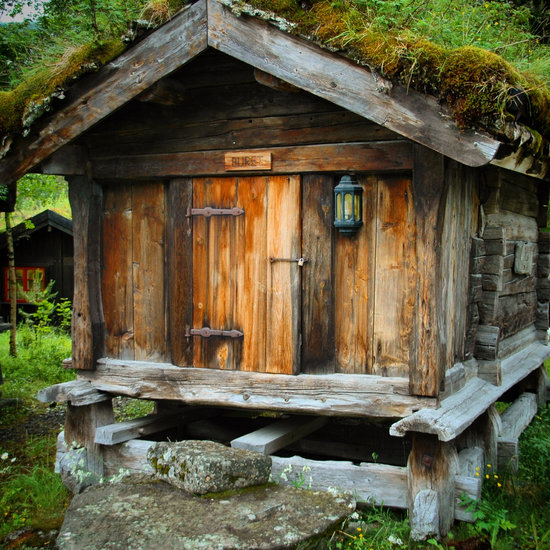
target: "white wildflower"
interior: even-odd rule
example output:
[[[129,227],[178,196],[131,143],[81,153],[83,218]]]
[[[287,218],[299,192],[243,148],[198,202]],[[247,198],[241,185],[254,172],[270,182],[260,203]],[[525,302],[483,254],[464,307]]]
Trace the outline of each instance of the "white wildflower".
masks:
[[[388,541],[392,544],[398,545],[399,546],[403,546],[404,543],[403,542],[399,537],[396,537],[392,535],[391,534],[388,538]]]
[[[7,460],[8,456],[9,456],[7,452],[4,452],[0,457],[3,460]]]

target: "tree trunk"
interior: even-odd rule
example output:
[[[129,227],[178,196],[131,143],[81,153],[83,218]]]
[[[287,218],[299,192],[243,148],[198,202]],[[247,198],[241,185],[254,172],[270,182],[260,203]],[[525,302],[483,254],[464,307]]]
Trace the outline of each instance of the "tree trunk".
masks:
[[[15,265],[15,260],[12,229],[11,222],[11,213],[5,211],[5,220],[7,241],[8,253],[8,293],[10,304],[10,321],[11,325],[10,334],[10,355],[14,357],[17,355],[16,341],[17,307],[17,287]]]

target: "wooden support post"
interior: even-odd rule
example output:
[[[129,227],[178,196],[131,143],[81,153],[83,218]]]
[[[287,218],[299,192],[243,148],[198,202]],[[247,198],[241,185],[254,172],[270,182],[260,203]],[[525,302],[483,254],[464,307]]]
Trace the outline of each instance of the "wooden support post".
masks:
[[[409,516],[411,523],[411,537],[415,540],[423,540],[432,535],[438,537],[445,536],[449,531],[455,518],[455,477],[459,470],[459,462],[454,442],[444,443],[439,441],[436,436],[414,432],[412,448],[407,465],[408,469],[408,496]]]
[[[498,470],[509,469],[514,472],[517,471],[519,464],[519,437],[531,421],[537,410],[537,396],[532,393],[524,393],[502,414],[501,421],[501,433],[497,440],[498,448],[498,459],[497,464]]]
[[[90,483],[95,480],[104,476],[104,464],[102,455],[101,446],[95,443],[95,438],[96,428],[114,423],[114,418],[112,404],[112,399],[89,405],[81,406],[74,406],[68,403],[65,424],[65,441],[68,448],[74,445],[84,447],[86,451],[87,458],[85,468],[90,474]]]
[[[90,370],[94,369],[96,360],[104,354],[104,324],[101,293],[101,232],[102,190],[100,186],[85,176],[74,176],[69,178],[69,196],[73,218],[74,244],[74,290],[72,328],[73,351],[72,356],[72,367],[76,369]]]
[[[445,186],[443,159],[441,155],[422,147],[414,146],[414,160],[413,199],[417,222],[416,255],[417,253],[418,281],[415,302],[411,357],[409,372],[409,388],[411,395],[437,396],[444,377],[444,343],[441,338],[439,312],[443,292],[439,273],[440,269],[441,231],[441,218],[445,209],[441,207]]]

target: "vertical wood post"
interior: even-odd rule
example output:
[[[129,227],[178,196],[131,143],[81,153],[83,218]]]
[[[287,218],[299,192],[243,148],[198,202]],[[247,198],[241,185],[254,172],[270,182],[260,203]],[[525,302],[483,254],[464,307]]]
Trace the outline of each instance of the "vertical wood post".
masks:
[[[409,377],[409,388],[412,395],[437,396],[444,376],[443,351],[440,337],[441,329],[438,316],[444,314],[440,311],[440,286],[439,267],[441,251],[442,219],[444,212],[444,159],[442,155],[415,144],[414,149],[413,198],[417,234],[415,238],[418,270],[413,333],[411,340],[414,344],[411,354]]]
[[[408,498],[409,516],[411,524],[411,537],[415,540],[423,540],[433,535],[437,537],[444,536],[448,533],[454,520],[455,512],[455,477],[459,470],[459,461],[454,442],[445,443],[441,442],[433,435],[414,433],[412,447],[408,462]]]
[[[68,403],[65,424],[65,441],[68,447],[70,447],[75,444],[86,449],[86,464],[81,466],[91,475],[89,481],[93,482],[102,477],[104,472],[104,465],[101,446],[94,443],[96,428],[114,423],[112,400],[108,400],[93,404],[82,406],[74,406]]]
[[[74,176],[69,178],[69,197],[72,210],[74,242],[74,288],[72,330],[73,351],[72,356],[72,368],[89,370],[94,369],[96,360],[104,354],[104,323],[101,292],[101,236],[102,188],[87,176]]]
[[[167,272],[167,299],[169,346],[171,350],[171,359],[173,364],[180,366],[193,366],[193,339],[185,337],[186,329],[192,328],[193,318],[193,253],[192,224],[187,216],[187,209],[192,207],[193,192],[192,178],[169,181],[166,197],[167,229],[167,245],[166,250]]]

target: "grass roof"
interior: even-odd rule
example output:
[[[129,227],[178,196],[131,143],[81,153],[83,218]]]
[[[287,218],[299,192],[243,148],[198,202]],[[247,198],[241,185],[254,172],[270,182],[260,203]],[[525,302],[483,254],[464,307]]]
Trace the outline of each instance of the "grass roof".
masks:
[[[272,20],[274,15],[289,21],[292,25],[279,25],[287,31],[316,41],[323,46],[340,52],[391,80],[421,92],[435,95],[448,105],[459,127],[472,127],[486,130],[499,137],[512,136],[511,123],[519,121],[529,128],[535,153],[545,154],[544,139],[550,140],[550,47],[528,32],[526,21],[520,18],[527,13],[514,8],[508,2],[467,0],[458,3],[447,0],[247,0],[222,0],[235,11],[249,13]],[[63,97],[63,91],[83,73],[95,70],[121,53],[125,46],[121,41],[110,40],[85,45],[66,54],[56,65],[34,72],[14,90],[0,93],[0,147],[3,135],[28,132],[31,123],[49,108],[52,98]],[[157,25],[169,19],[181,5],[178,0],[152,0],[147,17]],[[548,62],[536,76],[533,70],[541,60]],[[464,31],[465,21],[472,27],[469,35]],[[508,61],[498,53],[504,53],[515,62]],[[455,18],[446,20],[449,11]],[[492,45],[493,51],[480,47]],[[462,16],[462,26],[456,24]]]

